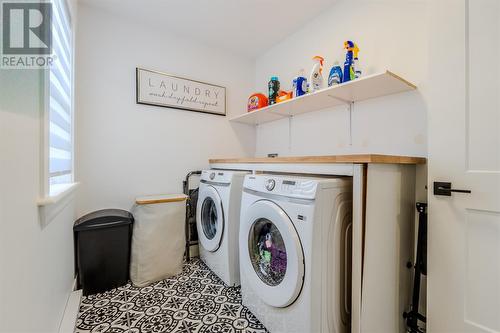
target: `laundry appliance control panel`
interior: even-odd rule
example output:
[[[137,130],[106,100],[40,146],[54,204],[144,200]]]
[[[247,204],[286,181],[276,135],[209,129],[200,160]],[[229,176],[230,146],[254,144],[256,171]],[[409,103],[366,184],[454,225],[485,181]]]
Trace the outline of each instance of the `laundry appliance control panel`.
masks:
[[[246,172],[237,171],[217,170],[203,170],[201,176],[200,180],[203,182],[207,183],[228,184],[230,184],[234,175],[237,174],[246,174]]]
[[[245,179],[244,186],[246,188],[254,191],[296,198],[309,199],[315,199],[318,184],[318,180],[305,179],[292,177],[273,175],[247,175]]]

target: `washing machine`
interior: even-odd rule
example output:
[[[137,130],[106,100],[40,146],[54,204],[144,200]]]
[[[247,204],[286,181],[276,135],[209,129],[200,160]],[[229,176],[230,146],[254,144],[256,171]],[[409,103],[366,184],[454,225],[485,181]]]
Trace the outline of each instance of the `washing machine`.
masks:
[[[309,178],[269,175],[246,175],[243,187],[240,226],[240,254],[241,286],[243,302],[271,333],[291,332],[304,333],[350,333],[350,320],[352,237],[352,178]]]
[[[214,170],[204,170],[201,175],[197,207],[196,219],[199,243],[200,257],[211,270],[228,286],[240,286],[239,257],[239,248],[238,244],[239,236],[239,223],[243,178],[250,172],[238,171]]]

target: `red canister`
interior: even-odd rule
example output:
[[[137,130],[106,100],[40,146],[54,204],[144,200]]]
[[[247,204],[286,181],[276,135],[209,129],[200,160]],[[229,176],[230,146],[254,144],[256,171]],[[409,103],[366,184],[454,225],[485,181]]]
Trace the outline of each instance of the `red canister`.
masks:
[[[266,106],[268,105],[268,99],[264,94],[260,93],[255,93],[249,97],[247,107],[248,112],[250,112]]]

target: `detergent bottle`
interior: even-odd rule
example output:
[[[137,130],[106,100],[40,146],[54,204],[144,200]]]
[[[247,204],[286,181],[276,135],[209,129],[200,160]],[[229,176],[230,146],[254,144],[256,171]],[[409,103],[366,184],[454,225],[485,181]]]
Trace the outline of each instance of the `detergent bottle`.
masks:
[[[293,97],[298,97],[303,95],[307,93],[307,80],[304,73],[304,69],[301,69],[298,75],[293,80]]]
[[[280,83],[277,76],[273,76],[269,82],[268,85],[268,101],[269,105],[272,105],[276,103],[276,100],[278,96],[278,93],[280,89]]]
[[[334,66],[331,68],[328,79],[328,86],[338,85],[338,84],[342,83],[342,79],[343,75],[342,69],[340,66],[338,61],[335,61]]]
[[[309,86],[310,92],[313,92],[319,90],[323,88],[323,78],[322,73],[324,58],[320,56],[316,56],[312,58],[315,62],[312,69],[309,82]]]

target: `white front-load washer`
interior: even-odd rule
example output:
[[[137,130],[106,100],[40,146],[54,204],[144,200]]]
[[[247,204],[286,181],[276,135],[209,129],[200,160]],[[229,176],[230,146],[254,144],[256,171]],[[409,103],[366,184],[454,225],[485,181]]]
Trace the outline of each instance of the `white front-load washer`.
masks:
[[[270,175],[247,175],[244,182],[241,208],[240,247],[241,286],[243,302],[271,333],[285,332],[310,333],[347,333],[350,329],[350,276],[352,240],[352,182],[350,178],[304,178]]]
[[[248,172],[240,171],[212,170],[204,170],[201,174],[196,216],[200,253],[200,257],[211,270],[228,286],[240,286],[239,261],[239,248],[238,244],[239,236],[239,224],[242,187],[243,181]]]

